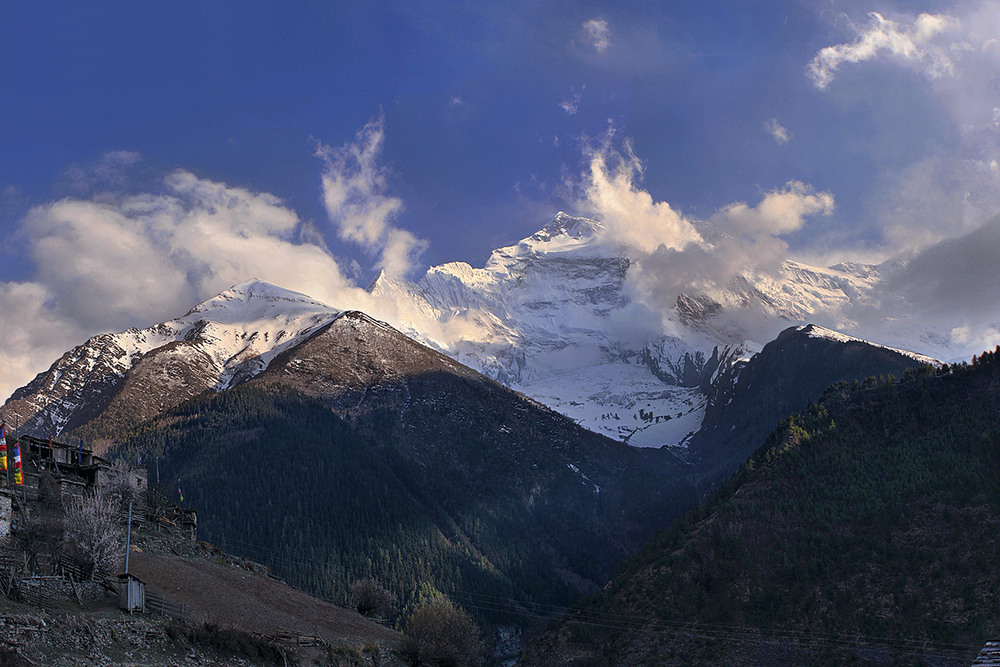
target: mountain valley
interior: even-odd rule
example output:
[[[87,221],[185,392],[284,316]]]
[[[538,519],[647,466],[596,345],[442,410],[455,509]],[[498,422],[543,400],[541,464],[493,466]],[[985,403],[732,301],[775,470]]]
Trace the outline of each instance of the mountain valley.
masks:
[[[828,387],[880,384],[946,367],[930,357],[865,341],[816,325],[791,324],[764,345],[745,339],[739,323],[748,312],[783,325],[842,301],[865,302],[879,281],[876,267],[845,266],[823,270],[789,262],[781,285],[772,278],[740,279],[721,293],[681,295],[669,319],[636,332],[629,324],[649,317],[629,284],[630,261],[603,251],[600,223],[560,214],[550,226],[518,244],[495,251],[483,270],[456,263],[433,268],[414,285],[380,275],[369,294],[399,305],[391,324],[355,310],[341,310],[261,280],[241,282],[168,323],[95,337],[68,352],[5,402],[2,415],[22,432],[82,439],[110,456],[143,461],[168,491],[174,484],[199,511],[201,535],[230,552],[264,563],[292,584],[342,604],[353,581],[375,579],[408,604],[428,589],[447,593],[490,627],[506,624],[540,631],[539,620],[589,594],[598,596],[624,561],[651,548],[714,489],[731,487],[727,478],[761,447],[776,424],[793,413],[808,412]],[[544,639],[534,655],[569,651],[564,634]]]

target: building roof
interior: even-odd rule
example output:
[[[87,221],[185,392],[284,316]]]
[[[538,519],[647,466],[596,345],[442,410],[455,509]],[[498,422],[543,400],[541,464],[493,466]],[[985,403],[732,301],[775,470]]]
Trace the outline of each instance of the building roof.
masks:
[[[991,641],[987,642],[976,658],[972,663],[973,667],[1000,667],[1000,640],[996,641]]]

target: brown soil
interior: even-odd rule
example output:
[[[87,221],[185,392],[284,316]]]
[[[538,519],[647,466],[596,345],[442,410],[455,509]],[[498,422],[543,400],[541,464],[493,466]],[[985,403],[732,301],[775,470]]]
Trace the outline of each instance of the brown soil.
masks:
[[[281,631],[317,636],[332,644],[347,641],[373,642],[399,647],[403,643],[399,634],[367,619],[354,611],[317,599],[272,578],[246,570],[236,569],[203,560],[133,551],[130,557],[130,572],[144,582],[147,588],[173,601],[185,603],[191,610],[189,620],[196,623],[207,622],[272,636]]]

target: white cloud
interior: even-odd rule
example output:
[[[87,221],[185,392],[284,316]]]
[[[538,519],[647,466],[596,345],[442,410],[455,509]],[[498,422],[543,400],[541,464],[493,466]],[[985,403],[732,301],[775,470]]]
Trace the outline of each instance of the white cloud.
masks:
[[[762,236],[776,236],[800,229],[806,216],[831,213],[834,208],[834,198],[829,192],[816,192],[812,187],[798,181],[790,181],[782,188],[767,193],[755,208],[741,202],[728,205],[721,209],[713,219],[714,223],[724,226],[733,232],[755,238]]]
[[[387,170],[379,164],[385,137],[383,117],[379,117],[368,122],[352,141],[336,149],[319,144],[316,153],[326,164],[322,178],[323,201],[330,220],[336,225],[340,238],[356,243],[370,253],[378,255],[378,266],[395,275],[403,275],[413,268],[415,262],[428,245],[425,241],[393,225],[393,219],[404,209],[402,200],[387,194]]]
[[[787,144],[793,137],[793,135],[786,127],[782,126],[776,118],[770,118],[765,122],[764,127],[765,131],[769,133],[776,142],[780,145]]]
[[[611,149],[609,136],[603,145],[590,151],[588,171],[582,176],[578,190],[577,209],[602,221],[605,229],[602,241],[613,252],[622,252],[632,260],[626,278],[633,301],[660,315],[661,325],[669,329],[672,311],[680,294],[704,294],[717,297],[738,275],[750,273],[775,273],[787,257],[788,245],[781,237],[802,228],[810,217],[830,214],[834,208],[834,196],[797,181],[791,181],[764,194],[756,205],[739,202],[722,207],[706,221],[685,217],[665,201],[658,201],[641,186],[643,166],[626,141],[622,152]],[[741,324],[747,331],[758,325],[748,321]]]
[[[584,85],[578,90],[572,90],[571,95],[563,99],[558,105],[569,115],[575,115],[578,111],[581,100],[583,90],[587,87]]]
[[[45,286],[34,282],[0,282],[0,340],[4,341],[0,351],[0,403],[18,387],[26,383],[35,375],[48,366],[71,347],[84,339],[91,332],[77,324],[59,316],[50,306],[53,295]]]
[[[858,37],[852,42],[829,46],[820,50],[808,66],[808,72],[817,88],[824,89],[832,82],[840,65],[858,63],[884,56],[892,58],[933,78],[952,74],[954,70],[952,55],[954,48],[965,48],[965,44],[957,44],[947,39],[947,35],[955,33],[961,25],[959,20],[949,15],[922,13],[909,23],[900,23],[884,17],[876,12],[870,12],[868,26],[853,26]]]
[[[643,166],[626,141],[624,152],[613,151],[606,146],[592,150],[589,156],[589,172],[584,176],[583,197],[579,204],[586,212],[602,221],[609,241],[639,253],[648,253],[660,246],[672,249],[682,249],[690,244],[700,242],[701,238],[693,224],[678,213],[667,202],[655,201],[649,193],[639,187],[643,171]]]
[[[582,28],[586,42],[595,49],[597,53],[603,55],[612,47],[611,32],[608,22],[604,19],[591,19],[586,21],[582,24]]]
[[[326,250],[314,244],[298,242],[297,234],[302,224],[295,213],[276,197],[203,179],[180,169],[165,176],[163,194],[142,194],[111,198],[105,194],[89,200],[65,199],[30,210],[21,227],[29,239],[30,253],[36,265],[35,281],[53,293],[52,306],[64,317],[87,328],[121,328],[155,320],[167,313],[177,314],[233,284],[255,276],[332,302],[349,283]]]

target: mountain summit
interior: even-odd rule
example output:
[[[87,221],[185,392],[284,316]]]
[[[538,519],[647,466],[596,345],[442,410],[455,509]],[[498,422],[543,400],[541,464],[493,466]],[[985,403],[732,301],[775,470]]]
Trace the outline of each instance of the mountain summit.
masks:
[[[142,421],[206,390],[219,391],[242,382],[263,370],[276,355],[302,341],[341,312],[299,293],[255,279],[234,286],[196,306],[179,318],[142,329],[131,329],[115,334],[99,334],[64,354],[50,368],[13,394],[3,407],[7,420],[17,420],[24,432],[46,434],[51,427],[56,433],[75,428],[102,414],[115,421]]]

